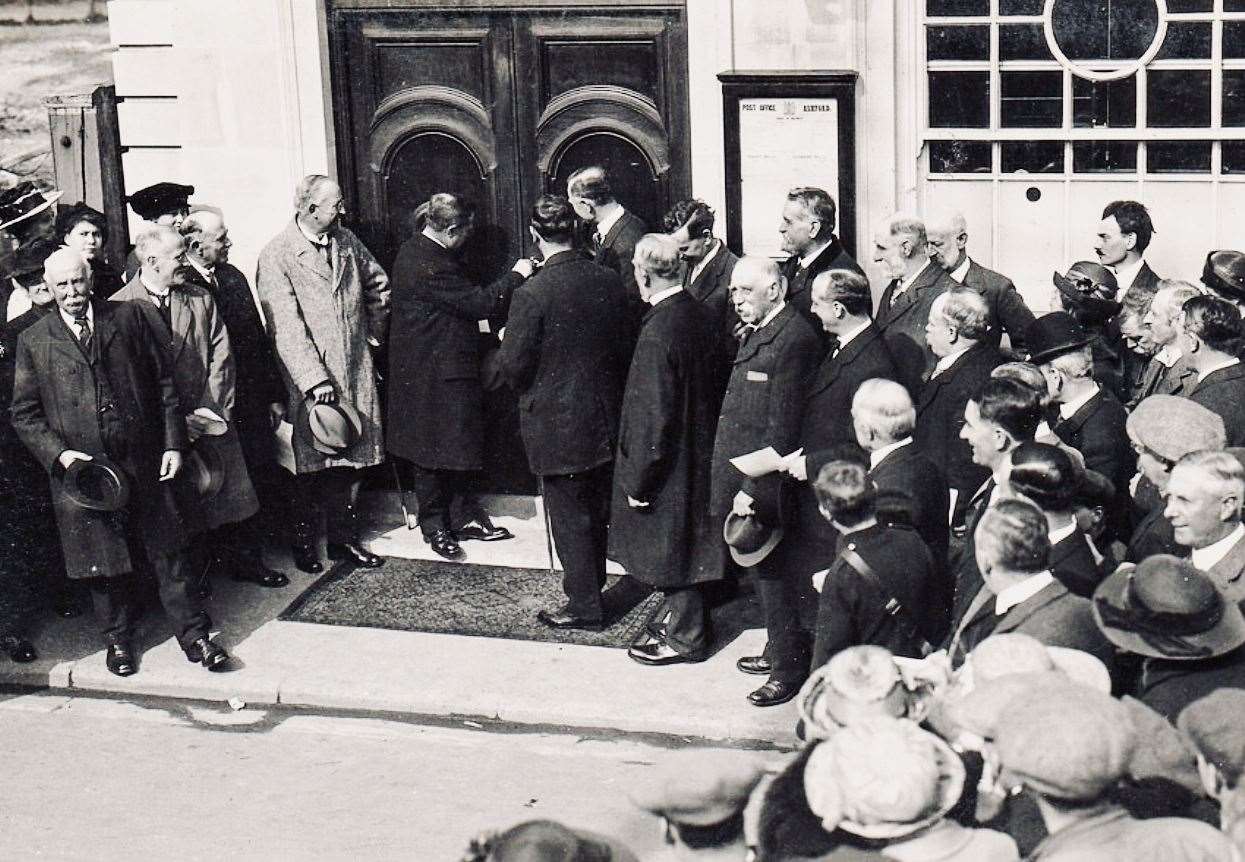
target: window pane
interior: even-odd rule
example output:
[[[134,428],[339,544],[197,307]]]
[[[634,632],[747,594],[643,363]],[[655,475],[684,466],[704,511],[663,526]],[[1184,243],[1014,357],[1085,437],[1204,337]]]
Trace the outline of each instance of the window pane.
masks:
[[[989,72],[929,72],[929,121],[932,128],[985,128],[989,126]]]
[[[1136,77],[1131,77],[1123,80],[1107,82],[1095,82],[1073,77],[1073,126],[1079,128],[1118,127],[1134,127],[1136,123]]]
[[[1212,32],[1212,22],[1171,22],[1168,26],[1162,46],[1156,57],[1160,59],[1180,58],[1187,59],[1211,57]]]
[[[1073,142],[1073,171],[1079,173],[1099,173],[1136,172],[1137,152],[1136,142],[1106,141],[1102,142]]]
[[[1168,12],[1177,13],[1206,12],[1213,10],[1213,0],[1167,0]]]
[[[1158,10],[1154,0],[1055,0],[1051,20],[1056,41],[1065,54],[1073,60],[1118,59],[1124,60],[1139,58],[1152,42],[1158,28]]]
[[[1000,0],[999,7],[999,13],[1004,16],[1013,15],[1037,15],[1043,13],[1044,0]]]
[[[1001,169],[1003,173],[1027,172],[1032,173],[1062,173],[1064,169],[1064,144],[1060,142],[1003,142],[1001,146]]]
[[[930,167],[932,173],[990,173],[992,164],[991,144],[987,142],[975,141],[930,141],[929,145]]]
[[[1062,72],[1015,72],[1003,71],[1001,75],[1001,108],[1000,121],[1002,127],[1019,127],[1056,128],[1062,126]]]
[[[989,15],[989,0],[927,0],[926,9],[928,16]]]
[[[1147,89],[1147,124],[1151,127],[1204,127],[1210,124],[1210,71],[1154,70],[1149,73]]]
[[[1052,60],[1053,56],[1046,41],[1042,25],[1037,24],[1000,25],[1000,59],[1005,60],[1037,59]]]
[[[1223,54],[1225,58],[1240,58],[1245,57],[1245,21],[1225,21],[1223,25]]]
[[[1207,141],[1165,141],[1163,142],[1151,142],[1147,147],[1147,170],[1151,173],[1172,173],[1183,172],[1209,173],[1211,164],[1211,143]]]
[[[1224,12],[1238,12],[1245,11],[1245,0],[1224,0]]]
[[[1222,173],[1229,174],[1245,174],[1245,141],[1225,141],[1221,143]]]
[[[927,59],[932,60],[989,60],[989,26],[962,27],[958,26],[929,26],[927,30]]]
[[[1245,70],[1223,70],[1222,122],[1224,126],[1240,127],[1245,125]]]

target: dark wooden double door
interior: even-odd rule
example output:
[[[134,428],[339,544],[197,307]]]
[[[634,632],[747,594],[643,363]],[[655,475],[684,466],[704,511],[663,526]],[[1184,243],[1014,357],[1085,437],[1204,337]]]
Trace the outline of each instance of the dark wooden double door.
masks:
[[[367,0],[339,0],[330,17],[339,169],[355,229],[386,265],[412,232],[412,212],[436,191],[461,193],[476,202],[481,227],[464,255],[480,279],[489,279],[530,249],[526,226],[530,206],[542,192],[565,193],[567,176],[583,166],[605,164],[619,199],[656,229],[666,208],[690,189],[687,123],[687,38],[682,4],[613,4],[591,8],[528,2],[470,11],[450,11],[445,4],[413,3],[404,8],[376,8]],[[530,491],[533,485],[518,452],[512,412],[504,394],[490,396],[490,482],[496,490]]]

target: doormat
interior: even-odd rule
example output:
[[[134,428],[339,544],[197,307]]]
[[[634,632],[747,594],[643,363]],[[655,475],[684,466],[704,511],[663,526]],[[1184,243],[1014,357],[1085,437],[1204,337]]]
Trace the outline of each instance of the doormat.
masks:
[[[280,616],[280,620],[325,624],[514,639],[627,649],[662,598],[631,578],[610,576],[603,597],[607,623],[601,632],[550,629],[535,618],[540,609],[556,609],[566,601],[561,588],[561,571],[490,566],[387,557],[384,567],[377,569],[356,568],[353,563],[340,563],[307,588]],[[712,611],[716,647],[760,623],[749,595]]]

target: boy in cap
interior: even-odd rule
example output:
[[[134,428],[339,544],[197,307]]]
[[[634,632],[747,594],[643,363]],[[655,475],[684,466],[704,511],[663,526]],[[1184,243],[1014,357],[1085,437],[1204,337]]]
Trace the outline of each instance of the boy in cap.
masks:
[[[1234,842],[1239,849],[1245,850],[1245,795],[1240,790],[1242,774],[1245,770],[1245,724],[1241,721],[1245,712],[1245,692],[1237,689],[1220,689],[1190,704],[1179,715],[1177,725],[1195,747],[1199,772],[1205,792],[1220,805],[1220,827]]]

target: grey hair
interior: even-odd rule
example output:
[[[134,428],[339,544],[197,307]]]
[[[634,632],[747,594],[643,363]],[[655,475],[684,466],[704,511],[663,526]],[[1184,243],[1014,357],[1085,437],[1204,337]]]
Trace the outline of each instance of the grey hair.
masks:
[[[853,397],[851,407],[852,416],[881,437],[891,442],[898,441],[912,434],[916,423],[916,412],[909,393],[903,386],[893,381],[881,378],[874,378],[861,383]]]
[[[295,195],[295,208],[299,211],[303,211],[315,196],[319,189],[326,184],[335,182],[329,176],[321,174],[312,174],[304,177],[297,185]]]
[[[976,341],[984,337],[989,332],[990,318],[989,307],[981,294],[971,288],[958,287],[948,291],[941,297],[940,312],[957,330],[964,338]]]
[[[683,264],[678,244],[666,234],[646,234],[635,244],[632,263],[659,278],[666,280],[676,279],[682,274]]]

